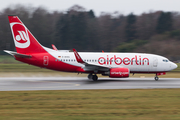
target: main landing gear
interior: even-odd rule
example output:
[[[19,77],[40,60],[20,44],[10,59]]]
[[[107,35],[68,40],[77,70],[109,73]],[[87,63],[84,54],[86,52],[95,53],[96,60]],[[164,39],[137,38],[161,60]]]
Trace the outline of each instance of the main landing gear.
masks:
[[[88,76],[88,79],[90,79],[94,81],[97,81],[98,79],[98,77],[95,73],[94,76],[91,72]]]

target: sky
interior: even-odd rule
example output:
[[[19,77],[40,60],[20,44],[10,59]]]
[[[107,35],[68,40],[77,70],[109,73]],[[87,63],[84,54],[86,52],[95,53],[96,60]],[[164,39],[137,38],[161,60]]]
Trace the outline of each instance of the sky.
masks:
[[[5,8],[6,8],[11,5],[18,4],[22,4],[27,6],[29,5],[34,7],[38,7],[41,6],[46,8],[50,11],[65,11],[69,8],[77,4],[87,9],[85,10],[91,10],[91,9],[96,13],[94,14],[98,16],[102,13],[100,12],[113,13],[116,11],[117,11],[121,14],[127,15],[133,12],[134,14],[139,15],[145,12],[148,13],[151,11],[156,11],[160,10],[167,11],[173,11],[180,12],[180,0],[1,0],[0,5],[0,10],[2,10]]]

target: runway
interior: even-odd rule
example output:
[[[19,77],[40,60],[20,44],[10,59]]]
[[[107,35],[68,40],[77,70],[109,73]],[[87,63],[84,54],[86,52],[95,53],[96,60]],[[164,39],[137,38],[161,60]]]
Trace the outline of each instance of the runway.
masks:
[[[180,78],[160,78],[159,81],[155,81],[154,78],[125,78],[119,79],[105,78],[101,78],[100,77],[98,81],[93,81],[86,79],[88,78],[80,77],[6,77],[2,78],[0,78],[0,91],[18,91],[37,90],[76,90],[95,89],[144,89],[163,88],[180,88]]]

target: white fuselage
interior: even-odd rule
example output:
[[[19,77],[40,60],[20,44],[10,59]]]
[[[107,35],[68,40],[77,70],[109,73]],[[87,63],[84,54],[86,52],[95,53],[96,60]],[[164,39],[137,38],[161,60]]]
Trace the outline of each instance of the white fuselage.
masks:
[[[79,54],[85,62],[96,65],[101,66],[105,66],[111,68],[123,67],[127,68],[133,73],[139,72],[141,73],[162,72],[166,72],[174,69],[178,66],[176,64],[170,61],[166,58],[161,56],[152,54],[134,53],[102,53],[92,52],[94,53],[86,52],[79,52]],[[57,61],[61,61],[65,63],[70,64],[75,66],[84,67],[84,65],[77,62],[73,52],[61,52],[48,50],[50,54],[57,58]]]

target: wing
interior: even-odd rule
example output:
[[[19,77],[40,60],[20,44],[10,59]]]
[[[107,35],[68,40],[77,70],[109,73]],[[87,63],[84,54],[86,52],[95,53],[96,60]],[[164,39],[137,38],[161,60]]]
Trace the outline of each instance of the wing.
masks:
[[[105,66],[101,66],[97,64],[92,63],[88,63],[84,61],[83,60],[76,50],[77,49],[73,49],[74,54],[76,58],[77,62],[82,64],[86,66],[83,68],[85,71],[92,71],[96,72],[101,71],[109,71],[110,67]]]

